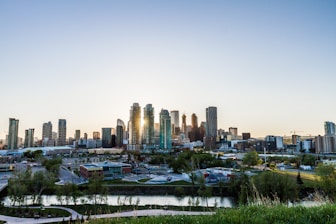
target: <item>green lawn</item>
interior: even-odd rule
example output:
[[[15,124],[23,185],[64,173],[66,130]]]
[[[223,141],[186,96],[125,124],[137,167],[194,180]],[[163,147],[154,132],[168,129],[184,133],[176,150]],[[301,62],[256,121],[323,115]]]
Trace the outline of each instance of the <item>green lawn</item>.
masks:
[[[309,188],[315,188],[317,186],[319,178],[317,175],[308,173],[300,172],[300,175],[303,182],[303,186]],[[296,180],[298,173],[296,172],[290,172],[278,170],[276,169],[277,170],[273,170],[273,172],[276,172],[280,174],[292,176],[291,177]]]
[[[17,217],[33,218],[35,216],[33,215],[38,215],[42,218],[47,218],[49,214],[52,217],[66,217],[71,215],[70,213],[66,211],[61,209],[47,208],[42,209],[38,208],[20,207],[16,208],[12,208],[1,206],[0,207],[0,214],[3,215]]]

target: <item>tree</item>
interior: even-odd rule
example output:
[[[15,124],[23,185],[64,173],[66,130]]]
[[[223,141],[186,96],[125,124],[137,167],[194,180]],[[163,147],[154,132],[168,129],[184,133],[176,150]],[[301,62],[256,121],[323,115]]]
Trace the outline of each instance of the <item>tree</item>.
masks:
[[[50,173],[46,173],[42,171],[37,171],[33,176],[32,178],[30,187],[32,196],[33,196],[33,203],[37,202],[40,203],[41,201],[41,196],[44,190],[49,188],[54,184],[55,180],[54,176]]]
[[[243,158],[243,164],[248,165],[248,167],[254,166],[260,164],[261,162],[261,160],[260,160],[257,152],[256,151],[252,151],[247,153],[246,153]]]
[[[263,198],[267,198],[273,200],[277,200],[278,198],[281,202],[285,202],[292,201],[297,199],[298,193],[298,187],[296,181],[289,177],[289,175],[284,175],[273,172],[265,172],[253,177],[252,182],[255,188],[253,190],[257,192],[252,192],[258,197],[252,198],[253,200],[258,199],[259,196]]]
[[[89,180],[88,188],[88,192],[93,200],[95,205],[99,202],[101,203],[102,202],[106,199],[108,190],[106,186],[102,184],[104,178],[97,173],[94,173],[94,174]]]
[[[250,178],[242,171],[238,172],[237,171],[236,175],[231,178],[230,178],[228,191],[229,190],[238,200],[239,204],[245,204],[248,202],[248,198],[252,195],[252,187],[251,189],[252,184],[250,182]]]
[[[316,172],[319,177],[320,177],[319,184],[321,189],[324,193],[327,196],[332,199],[336,199],[336,191],[335,187],[336,183],[336,173],[334,167],[331,165],[326,165],[322,163],[321,163],[317,165]]]
[[[8,181],[8,195],[11,201],[13,201],[13,205],[15,206],[15,203],[18,202],[20,206],[22,203],[23,205],[25,198],[26,193],[27,195],[27,188],[26,184],[24,180],[24,173],[15,173]]]
[[[62,163],[62,159],[60,158],[55,158],[53,159],[45,159],[42,163],[42,165],[46,167],[47,171],[51,172],[52,173],[56,176],[58,175],[59,170],[60,166]]]
[[[185,172],[189,170],[190,170],[190,166],[187,162],[187,160],[186,160],[181,156],[176,157],[178,158],[173,159],[169,162],[169,166],[172,168],[174,173],[180,173]]]
[[[316,157],[312,155],[307,154],[303,154],[301,160],[303,165],[315,166]]]
[[[208,197],[211,197],[212,195],[212,187],[207,186],[206,183],[205,179],[203,175],[201,175],[198,179],[199,187],[198,192],[197,190],[198,195],[205,199],[206,201],[207,209],[208,207]]]

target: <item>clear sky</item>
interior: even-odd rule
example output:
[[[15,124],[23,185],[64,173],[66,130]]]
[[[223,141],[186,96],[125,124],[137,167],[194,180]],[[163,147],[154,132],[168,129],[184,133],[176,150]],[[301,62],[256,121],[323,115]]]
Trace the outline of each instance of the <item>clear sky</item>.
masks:
[[[118,117],[127,123],[131,105],[137,101],[142,108],[149,102],[155,107],[156,122],[161,109],[176,110],[187,114],[187,123],[191,123],[191,114],[195,112],[200,122],[205,120],[205,107],[212,106],[218,107],[218,127],[226,130],[230,127],[238,127],[239,132],[251,132],[252,137],[260,137],[268,134],[289,136],[293,130],[302,135],[324,134],[323,121],[336,121],[336,0],[283,0],[279,1],[259,0],[212,1],[184,0],[148,0],[68,1],[0,0],[0,73],[1,83],[0,138],[6,138],[10,117],[19,119],[19,136],[24,137],[24,129],[35,128],[36,137],[41,138],[42,124],[51,120],[56,131],[59,118],[67,119],[68,137],[73,136],[75,128],[92,135],[92,131],[101,131],[101,127],[115,127]]]

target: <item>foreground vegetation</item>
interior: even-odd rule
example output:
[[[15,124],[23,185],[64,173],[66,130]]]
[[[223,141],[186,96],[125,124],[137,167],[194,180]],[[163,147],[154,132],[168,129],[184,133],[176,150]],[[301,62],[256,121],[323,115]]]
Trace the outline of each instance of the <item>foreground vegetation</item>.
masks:
[[[199,223],[209,223],[213,224],[220,223],[233,223],[263,224],[276,223],[280,224],[291,223],[314,224],[319,223],[323,223],[327,224],[336,223],[336,205],[329,204],[316,207],[303,207],[299,206],[295,207],[287,207],[282,205],[272,206],[245,206],[233,209],[221,209],[214,215],[186,216],[163,216],[157,217],[125,218],[104,219],[90,220],[90,224],[111,224],[116,223],[139,224],[154,224],[159,223],[163,224],[167,223],[177,223],[184,224],[188,223],[192,224]]]
[[[37,216],[41,218],[54,217],[66,217],[70,216],[70,212],[61,209],[49,208],[43,208],[43,209],[35,207],[36,208],[26,207],[6,207],[2,205],[0,205],[0,214],[3,215],[15,217],[28,218],[33,218]]]

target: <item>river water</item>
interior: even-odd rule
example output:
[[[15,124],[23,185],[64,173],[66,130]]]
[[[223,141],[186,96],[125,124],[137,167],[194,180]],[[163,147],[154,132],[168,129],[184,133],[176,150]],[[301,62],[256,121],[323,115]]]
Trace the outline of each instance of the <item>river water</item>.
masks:
[[[187,196],[183,197],[179,197],[168,195],[164,196],[144,195],[135,195],[131,196],[121,195],[118,196],[114,195],[108,195],[106,203],[109,205],[148,205],[169,206],[167,205],[176,206],[188,206],[192,205],[207,206],[208,201],[208,206],[225,207],[237,207],[236,202],[234,198],[230,197],[211,197],[206,200],[206,199],[199,197],[193,197]],[[57,205],[62,205],[55,195],[42,195],[42,203],[44,206]],[[93,200],[86,197],[81,197],[77,200],[77,204],[93,204]],[[2,202],[6,205],[12,205],[12,201],[7,197],[3,197]],[[69,200],[67,203],[64,197],[62,203],[63,204],[74,204],[72,200]],[[28,205],[32,204],[32,200],[27,197],[29,199],[23,204]]]

